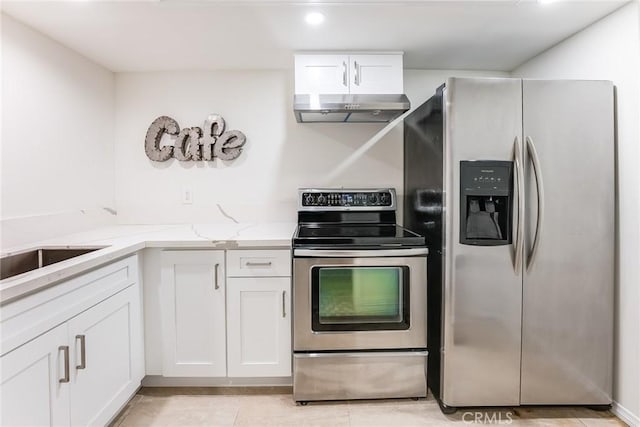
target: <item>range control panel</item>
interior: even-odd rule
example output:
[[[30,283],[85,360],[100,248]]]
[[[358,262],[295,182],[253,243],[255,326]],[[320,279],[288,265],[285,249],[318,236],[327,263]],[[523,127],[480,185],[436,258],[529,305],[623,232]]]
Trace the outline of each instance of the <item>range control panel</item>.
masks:
[[[352,190],[312,189],[303,189],[299,191],[299,206],[303,208],[327,208],[339,210],[342,208],[395,208],[395,190],[391,189],[376,189],[368,190],[364,189]]]

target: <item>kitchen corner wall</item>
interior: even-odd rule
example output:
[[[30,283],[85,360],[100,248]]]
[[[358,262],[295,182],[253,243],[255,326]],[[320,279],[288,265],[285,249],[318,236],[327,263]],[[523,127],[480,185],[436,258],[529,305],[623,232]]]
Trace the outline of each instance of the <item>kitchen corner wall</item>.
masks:
[[[347,171],[333,180],[326,181],[327,173],[380,129],[380,125],[362,124],[353,126],[329,124],[297,125],[292,110],[292,75],[285,71],[236,71],[157,72],[151,73],[121,73],[116,76],[116,199],[119,221],[123,223],[182,223],[228,221],[227,214],[238,222],[259,221],[294,221],[296,217],[295,194],[299,186],[331,186],[339,185],[401,186],[402,148],[391,142],[399,140],[397,131],[391,133]],[[174,159],[164,162],[154,162],[145,157],[144,138],[149,124],[158,116],[167,115],[177,120],[181,128],[196,126],[202,127],[205,119],[211,112],[220,114],[225,118],[227,130],[234,129],[242,131],[248,137],[242,153],[235,161],[181,162]],[[191,191],[193,204],[182,204],[183,191]],[[167,142],[174,142],[165,135]]]
[[[2,18],[2,120],[0,242],[2,252],[45,239],[114,223],[182,223],[228,221],[227,214],[238,221],[295,221],[296,189],[305,186],[393,186],[402,194],[402,126],[395,128],[369,150],[361,152],[360,148],[384,126],[379,124],[297,124],[292,113],[293,73],[289,70],[260,70],[125,73],[115,74],[3,13]],[[228,129],[238,129],[248,135],[244,153],[233,162],[152,162],[145,157],[143,145],[144,136],[151,121],[162,114],[174,117],[181,126],[201,126],[206,116],[215,112],[225,116]],[[506,76],[500,72],[484,72],[407,70],[405,74],[405,87],[414,107],[420,106],[448,76]],[[182,193],[188,189],[193,196],[193,204],[182,204]],[[335,172],[347,160],[352,165],[340,174]]]
[[[638,220],[640,216],[640,148],[640,2],[636,0],[568,39],[522,65],[513,71],[512,75],[530,78],[568,79],[599,79],[612,80],[616,86],[617,106],[617,147],[618,185],[617,237],[616,340],[614,362],[614,396],[616,413],[632,424],[640,425],[640,228]]]
[[[110,211],[114,206],[113,177],[114,104],[115,82],[113,73],[2,13],[1,18],[2,74],[2,112],[0,240],[2,250],[52,237],[76,232],[115,222],[115,217]]]
[[[392,130],[368,151],[361,153],[357,151],[384,126],[380,124],[358,124],[296,123],[293,113],[293,73],[289,70],[236,70],[231,71],[156,72],[150,73],[119,73],[116,77],[116,136],[115,140],[116,200],[119,223],[182,223],[228,221],[227,214],[239,222],[258,221],[296,221],[296,188],[310,186],[395,187],[401,194],[403,185],[403,155],[402,124]],[[227,129],[239,129],[248,137],[243,153],[233,162],[179,162],[174,159],[161,163],[149,161],[144,152],[144,137],[150,123],[158,116],[167,115],[176,119],[181,127],[201,126],[209,113],[219,113],[226,119]],[[435,71],[409,70],[405,72],[405,88],[414,108],[432,95],[437,87],[449,76],[504,76],[508,74],[495,72]],[[182,193],[189,190],[193,196],[193,204],[182,204]],[[343,173],[335,173],[343,163],[353,161]]]

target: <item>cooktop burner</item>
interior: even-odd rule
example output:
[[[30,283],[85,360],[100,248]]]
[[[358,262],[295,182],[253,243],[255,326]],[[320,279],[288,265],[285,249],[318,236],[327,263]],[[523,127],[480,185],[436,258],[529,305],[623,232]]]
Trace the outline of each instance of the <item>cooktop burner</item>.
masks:
[[[418,247],[425,246],[425,238],[396,224],[396,195],[394,189],[357,189],[353,190],[337,189],[301,189],[299,193],[298,226],[293,239],[293,247],[322,248],[374,248],[397,247]]]

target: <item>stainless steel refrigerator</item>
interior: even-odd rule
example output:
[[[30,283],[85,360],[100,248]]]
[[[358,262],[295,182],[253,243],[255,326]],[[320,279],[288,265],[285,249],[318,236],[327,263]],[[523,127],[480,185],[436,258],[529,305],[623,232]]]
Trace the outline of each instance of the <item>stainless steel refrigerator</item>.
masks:
[[[615,187],[614,134],[614,88],[610,81],[552,81],[509,78],[485,79],[451,78],[426,102],[405,119],[404,130],[405,195],[404,226],[426,236],[428,248],[428,384],[444,411],[459,407],[546,404],[611,405],[613,340]]]

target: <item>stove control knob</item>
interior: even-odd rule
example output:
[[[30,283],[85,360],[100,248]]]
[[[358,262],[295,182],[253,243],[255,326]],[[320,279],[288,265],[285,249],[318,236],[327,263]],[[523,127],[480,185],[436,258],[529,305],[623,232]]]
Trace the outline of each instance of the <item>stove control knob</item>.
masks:
[[[326,203],[326,197],[322,194],[318,196],[317,201],[319,205],[325,205]]]
[[[378,195],[375,193],[370,193],[368,197],[368,201],[369,205],[373,205],[378,203]]]
[[[314,201],[314,196],[310,194],[308,194],[305,198],[305,204],[308,205],[312,205]]]
[[[380,200],[383,205],[385,205],[389,204],[390,200],[390,194],[385,192],[380,194]]]

